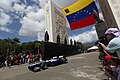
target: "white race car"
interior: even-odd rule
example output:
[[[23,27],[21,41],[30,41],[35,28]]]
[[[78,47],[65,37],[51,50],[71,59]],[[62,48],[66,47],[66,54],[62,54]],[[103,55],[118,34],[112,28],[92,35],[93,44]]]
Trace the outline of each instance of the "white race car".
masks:
[[[29,71],[30,70],[36,72],[42,70],[44,70],[48,68],[46,62],[44,61],[40,61],[32,63],[28,66]]]
[[[68,61],[65,56],[54,56],[56,57],[52,57],[50,60],[46,60],[47,67],[48,66],[54,66],[59,65],[65,63],[69,62]]]

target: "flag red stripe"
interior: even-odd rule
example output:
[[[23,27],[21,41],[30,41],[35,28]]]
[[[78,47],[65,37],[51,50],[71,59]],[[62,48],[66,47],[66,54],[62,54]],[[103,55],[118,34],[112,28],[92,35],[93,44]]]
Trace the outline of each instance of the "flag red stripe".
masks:
[[[70,25],[71,30],[77,29],[80,28],[91,25],[96,23],[96,21],[93,14],[91,14],[91,15],[85,18],[78,20],[74,22],[71,22]]]

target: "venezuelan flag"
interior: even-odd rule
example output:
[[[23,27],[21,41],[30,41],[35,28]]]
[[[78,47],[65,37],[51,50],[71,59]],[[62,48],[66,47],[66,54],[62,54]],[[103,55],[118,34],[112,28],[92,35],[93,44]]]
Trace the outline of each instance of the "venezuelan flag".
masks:
[[[84,27],[91,25],[96,23],[96,21],[93,14],[93,10],[97,10],[95,11],[98,12],[98,10],[94,1],[95,0],[78,0],[78,1],[71,5],[62,9],[63,13],[66,15],[67,19],[70,24],[70,26],[71,30],[72,30]]]

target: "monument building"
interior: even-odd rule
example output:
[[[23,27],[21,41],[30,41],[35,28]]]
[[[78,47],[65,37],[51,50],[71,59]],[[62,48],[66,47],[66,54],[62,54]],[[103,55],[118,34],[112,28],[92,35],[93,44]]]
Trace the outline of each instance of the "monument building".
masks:
[[[66,19],[62,12],[60,8],[59,7],[58,8],[56,4],[51,1],[53,0],[48,0],[45,5],[45,33],[47,30],[49,37],[49,42],[58,43],[62,43],[63,44],[67,41],[68,41],[67,29],[66,24]]]
[[[107,29],[111,27],[115,27],[120,29],[120,15],[119,11],[120,9],[120,5],[119,7],[120,0],[98,0],[102,13],[105,21],[98,23],[95,25],[96,31],[99,39],[103,37],[105,34],[104,34]]]
[[[120,28],[120,0],[108,0],[108,2],[110,6],[114,16],[117,23],[119,30]]]
[[[110,7],[113,6],[113,3],[111,3],[111,6],[109,5],[109,2],[115,2],[119,0],[109,0],[109,1],[108,0],[98,0],[105,21],[106,28],[109,28],[109,27],[117,27],[118,28],[118,25],[117,22],[119,20],[115,19],[115,17],[116,15],[114,14],[115,11],[113,10],[113,7]],[[120,2],[120,1],[119,1]],[[120,13],[119,14],[120,14]]]

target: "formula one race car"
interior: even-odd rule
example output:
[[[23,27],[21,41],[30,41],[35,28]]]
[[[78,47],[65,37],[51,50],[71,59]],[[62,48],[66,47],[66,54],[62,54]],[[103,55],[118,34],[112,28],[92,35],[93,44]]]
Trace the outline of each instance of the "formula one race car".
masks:
[[[52,57],[50,60],[46,60],[47,67],[48,66],[55,66],[65,63],[69,62],[68,61],[65,56],[54,56],[56,57]]]
[[[47,65],[45,61],[37,61],[39,62],[31,63],[28,67],[28,69],[34,72],[37,72],[38,71],[47,69]]]

